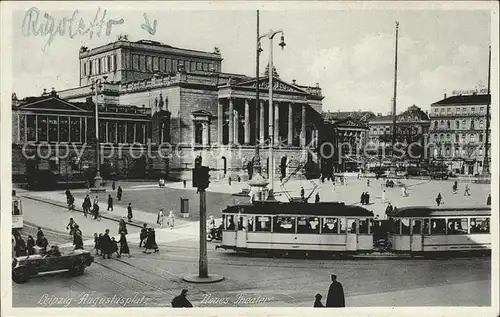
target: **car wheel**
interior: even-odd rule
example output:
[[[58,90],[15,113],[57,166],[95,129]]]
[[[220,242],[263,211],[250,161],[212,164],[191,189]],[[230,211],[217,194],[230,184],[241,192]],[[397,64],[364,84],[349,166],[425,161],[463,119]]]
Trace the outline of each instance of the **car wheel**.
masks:
[[[15,283],[20,284],[22,284],[28,281],[29,280],[29,276],[27,271],[23,269],[19,269],[12,272],[12,279]]]
[[[81,275],[84,273],[85,268],[85,264],[82,262],[75,262],[70,269],[70,273],[72,276],[76,276]]]

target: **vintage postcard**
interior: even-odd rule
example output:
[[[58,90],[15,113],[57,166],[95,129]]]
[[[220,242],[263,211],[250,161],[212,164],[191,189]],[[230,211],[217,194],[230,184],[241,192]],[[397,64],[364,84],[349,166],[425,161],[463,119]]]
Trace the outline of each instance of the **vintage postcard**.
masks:
[[[2,316],[84,315],[159,316],[276,316],[342,315],[363,316],[498,316],[498,56],[498,4],[494,2],[132,2],[2,2],[1,31],[2,263],[1,288]]]

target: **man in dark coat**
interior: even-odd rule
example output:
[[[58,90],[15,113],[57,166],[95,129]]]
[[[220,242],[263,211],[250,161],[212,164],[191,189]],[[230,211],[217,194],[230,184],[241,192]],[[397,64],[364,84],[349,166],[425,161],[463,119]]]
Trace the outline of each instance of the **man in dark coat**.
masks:
[[[87,218],[87,214],[90,213],[90,210],[92,206],[92,203],[88,194],[87,194],[82,205],[85,218],[86,216]]]
[[[326,307],[345,307],[345,301],[343,288],[341,283],[336,280],[336,276],[337,275],[333,274],[331,276],[332,282],[329,288],[329,289],[326,302]]]
[[[186,297],[186,295],[188,291],[187,289],[183,289],[180,295],[176,296],[172,301],[171,303],[173,308],[176,308],[193,307],[189,300]]]
[[[112,241],[109,235],[109,229],[107,229],[106,228],[105,233],[102,237],[101,241],[100,241],[103,258],[104,259],[105,259],[107,254],[108,258],[108,260],[113,252],[113,250]]]
[[[81,233],[82,232],[78,230],[76,231],[75,231],[73,239],[73,245],[75,246],[74,248],[75,250],[82,249],[83,251],[83,239]]]
[[[39,241],[44,235],[43,230],[42,232],[41,227],[38,227],[37,237],[37,241]]]
[[[128,222],[132,222],[133,215],[132,210],[131,203],[129,203],[127,209],[127,214]]]
[[[390,202],[387,207],[385,213],[387,214],[385,215],[390,215],[393,211],[393,207]]]
[[[112,194],[109,194],[108,199],[108,204],[107,211],[111,211],[109,210],[113,211],[113,199],[111,195]]]
[[[487,198],[487,202],[486,203],[487,205],[491,205],[491,194],[489,194]]]
[[[122,195],[122,191],[123,193],[121,186],[118,186],[117,193],[118,202],[119,201],[121,201]]]

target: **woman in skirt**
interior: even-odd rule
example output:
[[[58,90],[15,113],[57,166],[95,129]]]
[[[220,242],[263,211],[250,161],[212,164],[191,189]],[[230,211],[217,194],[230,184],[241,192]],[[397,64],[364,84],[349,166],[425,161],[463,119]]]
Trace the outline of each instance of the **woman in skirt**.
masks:
[[[148,253],[148,250],[154,250],[155,254],[159,252],[155,237],[155,232],[152,228],[148,228],[148,234],[145,246],[145,250],[144,253]]]
[[[119,241],[120,245],[120,255],[124,254],[128,254],[129,257],[131,257],[129,247],[127,242],[126,235],[124,232],[121,232],[121,236]]]

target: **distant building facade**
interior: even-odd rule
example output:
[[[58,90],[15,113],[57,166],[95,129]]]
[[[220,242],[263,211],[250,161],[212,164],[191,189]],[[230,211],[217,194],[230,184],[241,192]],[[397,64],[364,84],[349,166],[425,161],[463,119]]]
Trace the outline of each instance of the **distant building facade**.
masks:
[[[445,95],[444,99],[436,102],[431,105],[431,126],[429,131],[431,142],[434,146],[432,153],[434,159],[443,162],[448,165],[449,169],[458,174],[472,175],[481,174],[484,162],[486,135],[486,109],[487,105],[490,101],[491,96],[487,94],[481,94],[473,91],[468,94],[462,95],[461,93],[448,97]],[[491,137],[489,143],[489,155],[491,155]]]
[[[267,156],[269,139],[272,135],[279,146],[275,151],[276,173],[283,161],[290,167],[312,161],[318,163],[317,155],[311,155],[307,148],[317,146],[323,98],[320,86],[306,86],[283,81],[274,69],[273,93],[274,118],[269,117],[268,89],[269,85],[267,71],[258,79],[242,75],[222,72],[222,56],[216,47],[212,53],[176,48],[151,41],[130,42],[122,39],[116,42],[92,49],[82,47],[80,51],[80,87],[46,93],[42,97],[13,100],[13,155],[18,158],[16,170],[21,177],[28,164],[19,153],[23,146],[36,146],[43,143],[65,146],[66,142],[78,143],[69,131],[66,139],[66,126],[80,128],[80,132],[87,139],[74,135],[82,144],[95,134],[93,116],[96,100],[93,82],[100,79],[97,94],[97,102],[99,106],[99,139],[113,154],[107,155],[111,171],[118,177],[131,177],[140,171],[152,177],[167,176],[172,179],[188,179],[196,158],[209,167],[213,178],[225,177],[249,174],[257,143],[261,145],[260,157],[265,175],[270,170]],[[155,154],[162,153],[161,157],[134,158],[135,154],[125,158],[116,156],[118,147],[122,153],[136,153],[138,147],[149,145]],[[88,165],[95,166],[95,152],[88,146]],[[255,102],[256,84],[260,86],[260,105]],[[66,173],[66,168],[60,168],[62,174]]]

